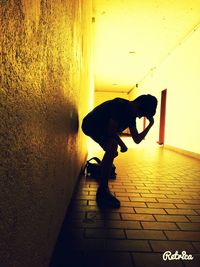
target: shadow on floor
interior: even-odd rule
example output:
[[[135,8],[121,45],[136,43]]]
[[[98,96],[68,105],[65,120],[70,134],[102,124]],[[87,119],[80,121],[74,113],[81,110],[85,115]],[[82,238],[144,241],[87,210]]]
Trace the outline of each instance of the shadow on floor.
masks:
[[[97,182],[91,179],[81,178],[74,195],[63,225],[52,260],[50,267],[139,267],[176,266],[195,267],[200,266],[200,165],[198,161],[161,148],[150,149],[138,148],[134,148],[123,154],[118,157],[115,162],[117,169],[117,179],[110,181],[110,185],[111,191],[121,200],[121,208],[118,210],[101,211],[96,205],[95,198]],[[180,254],[184,251],[195,258],[192,260],[163,260],[163,253],[166,251],[177,252]]]

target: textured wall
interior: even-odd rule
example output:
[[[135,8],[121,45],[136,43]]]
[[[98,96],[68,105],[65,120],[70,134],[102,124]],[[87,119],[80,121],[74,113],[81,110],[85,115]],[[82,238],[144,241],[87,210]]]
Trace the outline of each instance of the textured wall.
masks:
[[[1,96],[0,109],[0,144],[1,148],[0,193],[0,266],[5,267],[43,267],[47,266],[68,204],[81,167],[86,154],[86,145],[85,139],[80,130],[80,121],[87,112],[89,100],[90,80],[90,38],[91,16],[91,1],[78,0],[74,1],[62,0],[0,0],[0,44],[1,61],[0,71],[1,81],[0,92]]]

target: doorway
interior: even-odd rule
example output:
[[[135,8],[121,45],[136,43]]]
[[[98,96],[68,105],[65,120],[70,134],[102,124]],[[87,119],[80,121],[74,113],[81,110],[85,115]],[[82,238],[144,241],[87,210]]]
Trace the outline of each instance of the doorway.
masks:
[[[165,136],[165,127],[166,111],[166,103],[167,93],[167,89],[161,91],[161,98],[160,115],[160,120],[159,135],[159,139],[157,143],[160,145],[163,145],[164,144]]]

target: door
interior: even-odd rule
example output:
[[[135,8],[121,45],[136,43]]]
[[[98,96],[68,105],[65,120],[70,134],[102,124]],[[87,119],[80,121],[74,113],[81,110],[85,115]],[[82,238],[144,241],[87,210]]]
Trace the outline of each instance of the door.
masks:
[[[165,126],[166,110],[166,103],[167,93],[167,89],[161,91],[161,99],[160,116],[160,121],[159,134],[159,138],[158,143],[159,145],[163,145],[164,144],[165,134]]]

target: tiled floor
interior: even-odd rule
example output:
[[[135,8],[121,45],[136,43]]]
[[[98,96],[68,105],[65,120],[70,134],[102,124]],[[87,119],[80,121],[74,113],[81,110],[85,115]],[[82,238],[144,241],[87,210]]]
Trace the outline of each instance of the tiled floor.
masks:
[[[200,161],[177,154],[171,151],[156,147],[152,148],[130,148],[127,153],[122,154],[114,161],[117,168],[117,180],[110,180],[110,188],[121,201],[121,208],[117,210],[100,211],[96,205],[95,196],[97,185],[96,181],[82,177],[78,186],[65,221],[61,237],[59,239],[56,251],[51,267],[133,267],[182,266],[189,267],[200,266]],[[192,254],[194,260],[170,260],[164,261],[162,257],[164,251],[179,252],[186,251],[187,254]]]

